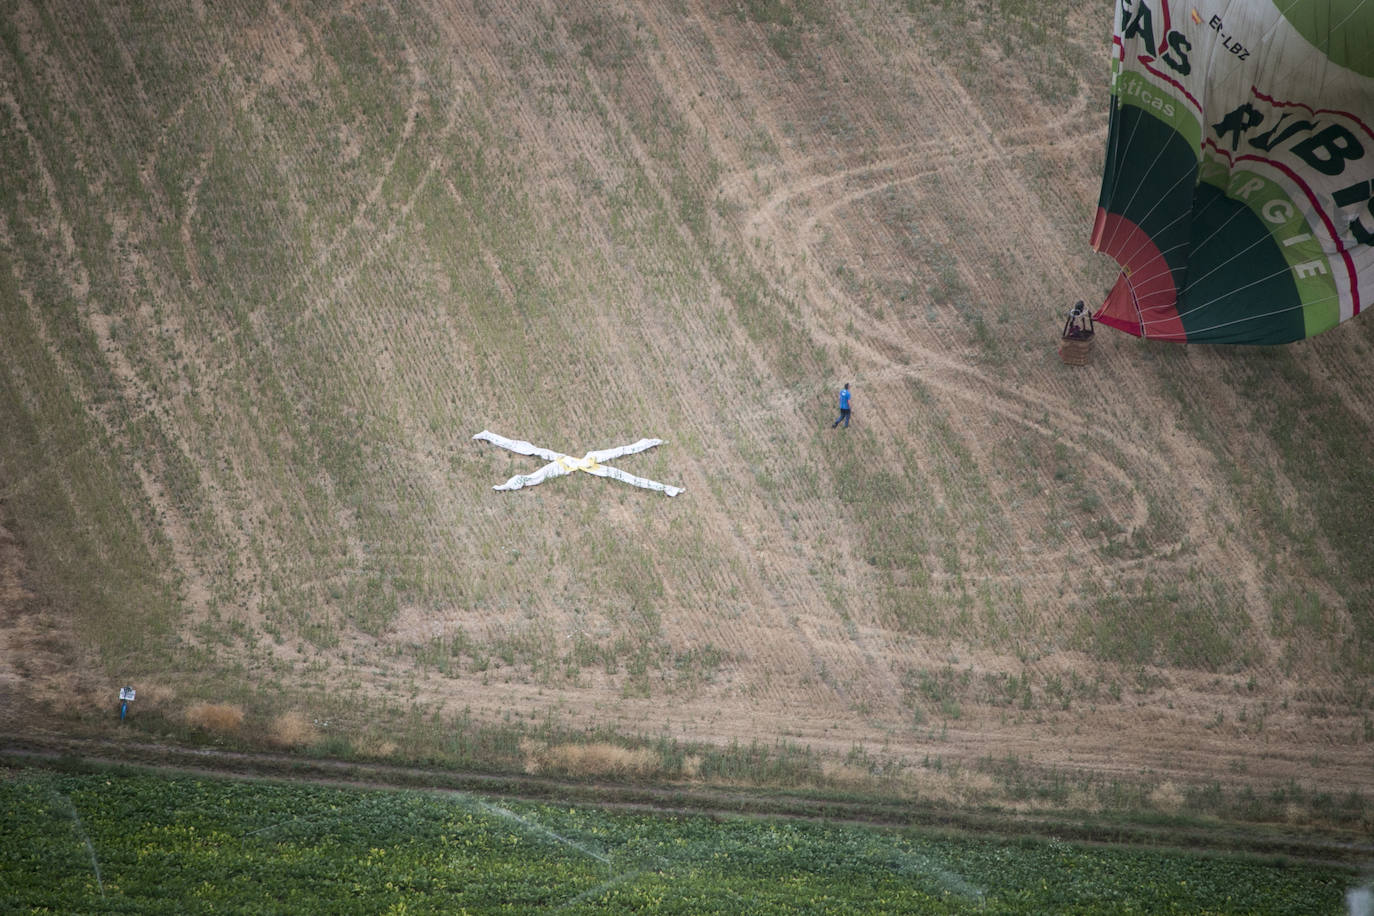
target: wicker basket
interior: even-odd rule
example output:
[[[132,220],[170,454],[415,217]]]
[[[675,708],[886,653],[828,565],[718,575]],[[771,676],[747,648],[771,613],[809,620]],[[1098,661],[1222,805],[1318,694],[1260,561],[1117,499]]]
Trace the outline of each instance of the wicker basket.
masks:
[[[1086,336],[1069,338],[1061,338],[1058,351],[1062,361],[1067,365],[1084,366],[1091,363],[1093,338],[1090,333]]]

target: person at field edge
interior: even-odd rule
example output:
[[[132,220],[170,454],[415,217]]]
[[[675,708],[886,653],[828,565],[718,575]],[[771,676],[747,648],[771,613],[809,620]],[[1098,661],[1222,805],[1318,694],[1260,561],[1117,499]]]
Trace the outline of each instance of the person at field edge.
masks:
[[[851,395],[848,382],[846,383],[841,391],[839,395],[839,408],[840,412],[839,416],[832,424],[832,430],[842,422],[845,428],[848,428],[851,414],[850,401]]]

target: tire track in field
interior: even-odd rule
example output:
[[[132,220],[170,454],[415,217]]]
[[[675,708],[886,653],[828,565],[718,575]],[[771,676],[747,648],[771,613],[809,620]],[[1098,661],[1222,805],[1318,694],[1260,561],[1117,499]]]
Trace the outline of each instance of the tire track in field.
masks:
[[[760,532],[754,537],[734,535],[734,549],[742,556],[771,557],[750,571],[750,591],[768,597],[769,625],[789,634],[787,639],[770,638],[771,630],[762,630],[745,644],[755,647],[753,664],[764,670],[800,674],[800,684],[781,678],[770,678],[759,692],[770,701],[787,705],[804,695],[808,704],[828,705],[837,697],[851,709],[878,698],[879,705],[891,708],[898,698],[889,678],[856,679],[836,675],[843,672],[876,671],[884,667],[883,654],[854,628],[850,639],[837,639],[824,632],[833,623],[806,612],[825,600],[804,570],[796,568],[798,557],[776,547]],[[721,130],[699,111],[695,102],[722,81],[729,82],[730,75],[704,69],[679,43],[691,40],[678,21],[666,22],[630,4],[622,8],[626,17],[644,16],[637,21],[649,31],[656,52],[643,55],[654,86],[672,98],[685,120],[704,135]],[[729,518],[712,500],[701,509],[714,515],[713,526],[721,533],[733,531]],[[796,402],[784,403],[777,397],[763,401],[770,405],[770,418],[791,412],[800,423]],[[698,614],[690,629],[698,633],[721,626],[715,613]],[[647,173],[655,168],[654,158],[634,139],[631,154]],[[670,191],[664,182],[655,181],[667,207]],[[758,416],[757,405],[742,415]]]
[[[325,277],[328,268],[351,237],[363,237],[369,211],[377,208],[402,152],[413,138],[424,95],[425,75],[418,63],[413,45],[408,42],[402,55],[411,80],[411,93],[400,135],[364,197],[356,206],[348,223],[325,242],[309,267],[302,268],[295,282],[281,288],[272,305],[277,307],[306,288],[318,294],[311,297],[312,304],[291,320],[293,325],[318,313],[319,307],[333,301],[333,297],[314,287],[315,276]],[[360,255],[350,258],[346,273],[333,277],[335,291],[340,289],[394,239],[398,224],[408,215],[414,201],[441,162],[437,152],[430,160],[426,170],[400,211],[389,215],[384,229],[371,234]],[[455,125],[456,109],[450,106],[447,125],[441,136],[450,134]],[[252,101],[255,89],[245,99]],[[389,6],[392,16],[396,17],[395,8]]]
[[[1082,86],[1068,111],[1044,123],[1011,128],[1000,137],[992,134],[980,143],[972,134],[874,146],[831,153],[794,156],[776,164],[743,170],[722,178],[721,191],[733,198],[746,198],[749,187],[781,180],[782,186],[751,214],[750,224],[775,220],[778,212],[797,199],[839,183],[849,183],[883,172],[897,172],[902,166],[926,164],[931,167],[908,178],[909,182],[949,169],[973,156],[981,163],[1001,161],[1019,154],[1049,151],[1068,154],[1078,153],[1100,140],[1101,131],[1092,125],[1070,134],[1066,131],[1084,117],[1091,94]],[[896,179],[890,184],[866,185],[854,197],[837,201],[836,206],[870,194],[879,193],[898,183]],[[819,220],[819,215],[807,222],[808,235]]]
[[[772,80],[785,98],[790,80],[784,64],[768,49],[762,31],[750,29],[741,42],[740,34],[717,29],[706,34],[714,57],[721,62],[719,79],[733,104],[720,108],[723,115],[746,111],[747,117],[732,123],[728,135],[739,142],[725,143],[717,129],[712,136],[722,162],[748,162],[756,158],[755,135],[760,132],[773,140],[780,164],[747,166],[721,178],[718,195],[748,209],[752,191],[762,188],[779,212],[791,201],[785,192],[775,195],[773,185],[802,177],[824,184],[832,177],[829,172],[835,162],[844,163],[855,171],[884,167],[884,155],[916,158],[937,144],[890,144],[856,150],[836,144],[827,154],[807,154],[788,139],[790,112],[760,89]],[[902,706],[896,677],[892,677],[891,633],[876,624],[874,608],[862,602],[845,601],[853,616],[799,615],[787,624],[810,663],[809,670],[829,691],[849,704],[849,718],[871,701],[883,712]],[[742,413],[741,419],[765,424],[792,413],[795,427],[805,429],[812,424],[811,409],[831,420],[833,392],[813,396],[814,409],[799,408],[808,395],[790,388],[767,397]],[[840,557],[859,557],[862,551],[847,527],[827,524],[826,519],[812,516],[801,520],[810,532],[813,548]],[[813,572],[796,567],[791,584],[794,591],[803,583],[809,584],[806,608],[824,607],[835,599],[808,581]],[[773,65],[764,78],[744,62],[757,56]],[[770,281],[782,297],[792,299],[796,292],[783,289],[781,283]],[[866,574],[861,565],[852,565],[848,574],[862,580]],[[711,11],[699,3],[694,11],[703,19],[711,19]],[[854,591],[853,583],[835,585],[841,593]],[[811,708],[794,711],[793,715],[807,717]],[[771,278],[776,272],[765,268],[763,275]],[[828,626],[836,629],[834,635],[823,632]]]
[[[1062,128],[1080,119],[1086,109],[1088,93],[1081,90],[1071,108],[1050,124],[1028,126],[999,137],[989,129],[946,132],[952,141],[938,140],[881,149],[885,153],[851,165],[855,156],[816,156],[779,165],[761,177],[758,172],[736,174],[723,184],[738,196],[742,187],[778,181],[782,184],[741,220],[746,236],[788,253],[788,262],[799,265],[806,282],[822,292],[809,298],[834,303],[805,311],[803,319],[809,332],[832,349],[847,348],[875,368],[865,373],[864,383],[910,377],[937,388],[943,395],[1006,418],[1048,441],[1062,441],[1099,473],[1112,477],[1131,500],[1130,516],[1116,521],[1130,534],[1148,522],[1148,503],[1130,473],[1092,440],[1105,439],[1120,452],[1147,464],[1159,456],[1102,426],[1082,432],[1082,420],[1055,395],[1002,382],[966,362],[909,338],[901,346],[921,363],[915,367],[898,362],[878,343],[874,332],[861,335],[830,330],[859,312],[851,297],[821,265],[815,250],[820,224],[833,224],[836,213],[873,195],[972,165],[992,167],[1022,153],[1075,150],[1098,140],[1098,130],[1065,135]],[[1082,546],[1102,548],[1110,538],[1106,537],[1052,551],[1034,550],[1038,578],[1061,576],[1063,560]],[[938,110],[976,111],[955,80],[927,80],[922,84],[953,86],[952,99],[934,106]],[[1001,580],[1023,580],[1025,571],[979,577]],[[799,224],[786,219],[793,208],[805,215]],[[1156,549],[1156,555],[1173,553],[1178,544]],[[841,167],[823,171],[828,159]],[[1023,555],[1033,551],[1025,544]]]
[[[367,194],[357,207],[349,224],[327,243],[317,259],[316,268],[321,270],[325,269],[348,235],[358,232],[363,225],[366,212],[376,206],[403,150],[413,137],[423,94],[424,77],[417,63],[413,46],[408,43],[402,54],[411,79],[411,94],[401,133],[387,160]],[[437,163],[437,156],[431,160],[431,172]],[[453,124],[451,108],[449,126]],[[392,6],[392,17],[397,16]]]
[[[134,466],[150,499],[176,565],[186,576],[186,594],[191,625],[211,608],[218,579],[220,593],[249,596],[243,607],[251,607],[258,597],[252,583],[262,571],[254,564],[254,523],[267,518],[261,493],[246,483],[242,453],[235,453],[224,462],[231,481],[224,485],[219,474],[200,474],[196,481],[196,495],[213,527],[194,521],[195,510],[174,499],[147,458]],[[189,107],[211,98],[213,107],[233,104],[233,63],[223,33],[192,36],[198,57],[205,65],[203,73],[161,127],[147,154],[139,158],[138,180],[158,219],[176,227],[189,282],[183,284],[175,274],[157,273],[135,243],[130,247],[135,266],[154,284],[161,280],[165,296],[161,319],[163,329],[205,363],[205,353],[194,338],[186,334],[182,309],[187,307],[187,295],[203,289],[205,283],[192,232],[201,185],[210,177],[215,140],[200,149],[190,170],[176,177],[185,193],[180,214],[174,213],[171,199],[155,172],[160,147],[184,121]],[[157,426],[179,459],[191,466],[205,467],[197,458],[202,447],[195,444],[184,428],[184,405],[200,397],[184,378],[172,378],[172,390],[160,399],[149,386],[126,348],[117,342],[109,317],[93,312],[86,317],[104,352],[107,364],[130,404],[154,403]],[[210,570],[194,543],[219,539],[230,545],[227,552],[237,560],[227,581]],[[151,329],[155,309],[141,307],[137,318]],[[237,339],[252,327],[224,324],[225,331]],[[219,381],[224,368],[197,377],[210,384]],[[130,55],[122,54],[126,68],[137,78]],[[114,24],[105,19],[117,43],[124,43]],[[261,448],[253,442],[247,451],[261,457]],[[152,108],[144,104],[143,111],[151,120]],[[255,185],[264,183],[259,171]],[[115,222],[127,221],[117,213]]]
[[[758,695],[785,700],[796,697],[789,673],[813,671],[820,667],[816,650],[799,647],[795,641],[772,638],[779,629],[793,632],[785,607],[802,608],[813,606],[816,598],[794,577],[777,577],[753,566],[739,570],[747,594],[772,596],[769,614],[746,644],[756,653],[754,660],[758,667],[784,675],[759,684]],[[608,118],[607,125],[618,134],[619,151],[640,169],[664,207],[671,210],[670,176],[664,174],[659,161],[645,147],[621,112],[614,96],[621,89],[599,84],[600,73],[588,67],[585,74],[587,90]],[[749,556],[755,553],[756,543],[730,523],[730,516],[716,515],[714,527],[732,541],[736,555]],[[492,53],[496,43],[481,43],[468,62],[476,80],[485,69],[500,73],[505,65]],[[530,107],[521,105],[509,112],[521,136],[540,136],[548,132],[542,124],[532,119]],[[491,9],[491,22],[504,27],[511,25],[509,8]],[[451,39],[462,46],[471,39],[455,34]],[[692,491],[705,493],[710,488],[702,486]],[[684,629],[679,621],[674,621],[674,629]],[[805,640],[807,633],[795,634]],[[683,240],[690,242],[684,230]],[[714,511],[717,503],[709,504]],[[609,15],[618,16],[613,9]]]
[[[377,208],[402,152],[414,137],[428,78],[417,60],[413,45],[407,44],[404,57],[411,80],[411,95],[401,133],[363,199],[355,208],[349,222],[326,242],[312,264],[301,268],[294,283],[282,287],[271,305],[278,308],[293,295],[308,291],[308,305],[283,322],[270,324],[273,336],[289,331],[311,320],[318,321],[328,309],[338,301],[338,294],[345,289],[393,243],[423,190],[442,166],[443,157],[437,152],[430,156],[424,170],[399,206],[390,208],[384,225],[367,233],[369,211]],[[352,237],[362,238],[365,233],[367,238],[358,255],[349,258],[342,272],[328,273],[327,269]],[[457,125],[457,107],[450,105],[446,122],[433,139],[435,144],[452,135]],[[235,103],[241,106],[251,105],[258,92],[254,84]],[[357,341],[345,338],[344,331],[334,321],[336,342],[343,346]],[[230,332],[239,335],[253,333],[250,325],[239,325]],[[322,48],[322,40],[316,33],[314,41]],[[212,372],[206,379],[212,381],[218,376]],[[198,186],[199,180],[193,180],[192,187]]]
[[[72,283],[83,321],[95,337],[106,366],[125,403],[139,413],[150,403],[156,424],[180,459],[194,465],[194,451],[169,410],[174,402],[157,399],[113,333],[115,316],[100,312],[86,297],[87,281]],[[155,471],[155,455],[140,455],[130,464],[169,550],[172,564],[185,577],[184,597],[193,615],[206,612],[212,592],[210,575],[196,556],[191,521]],[[135,85],[136,118],[130,122],[110,101],[107,93],[85,93],[59,81],[51,89],[72,111],[93,106],[91,120],[104,119],[104,132],[117,148],[136,149],[139,144],[131,124],[151,119],[151,110],[127,44],[108,15],[100,19],[111,36],[125,77]],[[154,173],[158,145],[185,112],[189,97],[184,98],[171,122],[164,125],[147,154],[138,158],[137,176],[157,220],[175,223],[163,188],[158,184]],[[139,271],[149,275],[153,271],[123,213],[109,213],[115,251],[127,247],[128,272],[123,278],[130,289],[136,285],[132,277]],[[216,486],[201,486],[198,491],[209,512],[219,521],[220,534],[244,549],[247,540]],[[79,47],[59,36],[54,50],[44,55],[43,63],[78,72],[90,62],[77,52]],[[189,242],[189,218],[195,212],[194,195],[205,175],[206,152],[199,171],[191,177],[192,187],[188,209],[180,228],[188,267],[193,280],[199,280],[194,248]],[[93,413],[111,442],[125,442],[122,425],[103,410]],[[153,312],[146,307],[124,317],[137,321],[150,321]],[[151,532],[140,529],[151,557],[160,551],[150,538]],[[52,202],[58,226],[66,223],[60,202],[54,196]],[[209,80],[193,90],[197,97]],[[75,379],[71,380],[73,391],[82,389]],[[36,160],[46,173],[41,154]]]
[[[182,461],[197,466],[190,443],[167,408],[174,402],[159,402],[126,351],[115,341],[112,318],[91,308],[85,297],[90,284],[73,242],[71,229],[41,150],[33,157],[55,217],[45,225],[56,227],[63,250],[72,260],[68,282],[81,307],[82,317],[95,336],[107,366],[127,405],[158,404],[153,413],[158,426]],[[194,525],[190,516],[172,497],[147,456],[134,461],[131,467],[170,550],[172,563],[185,577],[185,598],[193,618],[208,611],[215,579],[196,556]],[[191,232],[199,187],[207,177],[213,146],[204,150],[190,175],[185,208],[178,219],[172,218],[169,202],[154,172],[160,145],[184,118],[190,102],[209,88],[219,91],[219,78],[229,71],[229,57],[222,51],[212,73],[183,99],[146,154],[139,157],[138,177],[156,216],[177,226],[193,290],[203,285]],[[233,553],[247,561],[230,583],[235,590],[251,593],[252,567],[251,536],[230,504],[235,494],[224,491],[213,479],[200,481],[197,493],[217,529],[211,537],[223,537],[233,545]],[[94,105],[96,121],[103,117],[109,133],[132,147],[134,141],[105,93],[76,97],[71,87],[59,81],[52,91],[68,97],[74,109]],[[77,70],[88,63],[73,43],[57,36],[45,64],[66,63]],[[126,45],[107,16],[101,21],[112,34],[125,76],[138,84],[138,76]],[[122,442],[120,426],[111,418],[96,413],[109,439]],[[74,391],[81,391],[80,381],[71,368],[59,366]],[[22,125],[22,115],[11,95],[4,100]],[[149,115],[146,96],[137,91],[138,110]],[[253,336],[252,326],[236,326],[233,334]],[[143,532],[150,555],[156,556],[159,548],[148,539],[150,532]],[[206,374],[204,381],[213,384],[224,371]],[[40,32],[33,39],[42,47],[48,33]],[[25,126],[23,133],[36,151],[36,142]],[[250,488],[240,485],[239,494],[251,494]],[[259,502],[255,516],[266,517]],[[394,166],[398,153],[394,153],[387,165]],[[134,245],[132,257],[142,257]]]
[[[1149,522],[1149,503],[1132,470],[1176,462],[1177,447],[1143,448],[1119,427],[1102,425],[1086,430],[1082,417],[1065,406],[1074,393],[1064,384],[1020,389],[949,355],[945,350],[902,335],[901,351],[879,333],[848,330],[816,333],[818,328],[839,329],[859,313],[852,296],[819,267],[817,227],[833,222],[845,207],[896,186],[953,173],[967,163],[984,169],[1018,157],[1046,155],[1054,159],[1078,153],[1101,142],[1097,127],[1077,126],[1086,113],[1090,94],[1080,82],[1080,91],[1067,111],[1050,123],[1029,125],[1001,133],[972,131],[949,134],[956,140],[894,144],[793,158],[767,169],[743,169],[726,178],[721,188],[747,206],[740,224],[761,250],[798,256],[787,262],[803,264],[801,289],[811,282],[825,292],[799,295],[788,277],[788,290],[773,284],[781,296],[814,301],[802,320],[810,332],[833,352],[848,350],[874,367],[874,375],[857,374],[862,385],[877,379],[916,378],[933,384],[940,396],[988,415],[1003,416],[1047,442],[1062,441],[1083,465],[1115,482],[1118,491],[1129,495],[1129,505],[1111,513],[1128,531],[1141,528]],[[1052,552],[1035,548],[1023,538],[1018,563],[1031,572],[1008,571],[977,576],[980,580],[1009,582],[1040,581],[1042,594],[1063,575],[1064,562],[1078,550],[1101,548],[1107,539],[1084,540],[1078,539]],[[1101,569],[1138,572],[1152,564],[1189,562],[1175,558],[1188,541],[1206,529],[1204,507],[1190,505],[1186,534],[1171,543],[1154,545],[1148,558],[1116,559]],[[979,206],[980,200],[967,197],[949,202],[952,207]],[[1035,258],[1053,264],[1053,253],[1042,245]],[[760,203],[747,199],[756,188],[767,195]],[[917,353],[914,366],[907,366],[903,351]],[[1025,232],[1022,237],[1051,238],[1047,232]],[[1003,501],[1003,516],[1013,520],[1015,511]],[[950,111],[960,105],[935,105],[937,111]],[[824,300],[837,304],[821,315]],[[798,230],[799,213],[811,215]],[[854,325],[866,329],[867,322],[854,320]]]
[[[1181,479],[1210,480],[1206,457],[1184,437],[1169,437],[1165,450],[1140,446],[1126,434],[1101,423],[1086,429],[1082,417],[1067,406],[1070,394],[1009,385],[968,363],[907,337],[900,346],[917,357],[915,365],[891,357],[892,344],[871,330],[856,341],[855,335],[829,331],[813,312],[806,317],[808,330],[832,349],[848,348],[876,367],[858,377],[864,382],[913,378],[937,388],[944,397],[962,401],[978,411],[1003,416],[1048,442],[1062,442],[1099,474],[1115,480],[1120,491],[1131,495],[1130,518],[1117,517],[1127,536],[1145,526],[1151,513],[1141,483],[1134,475],[1141,469],[1170,466]],[[1205,558],[1238,565],[1240,582],[1252,610],[1264,606],[1258,586],[1261,574],[1252,555],[1231,549],[1218,556],[1208,541],[1219,525],[1206,501],[1184,499],[1178,505],[1186,520],[1182,535],[1172,542],[1151,546],[1149,556],[1094,560],[1095,573],[1134,572],[1164,564],[1213,563]],[[798,181],[797,201],[809,194],[823,199],[790,241],[805,253],[806,277],[835,302],[852,304],[848,294],[817,264],[811,245],[816,226],[848,204],[920,175],[885,175],[881,161],[837,170],[833,176],[809,176]],[[1120,535],[1083,539],[1075,533],[1066,545],[1048,551],[1023,541],[1019,552],[1022,568],[973,576],[976,581],[1012,583],[1038,582],[1042,591],[1063,577],[1064,563],[1083,550],[1099,550]],[[1150,403],[1154,393],[1142,382],[1132,377],[1125,383],[1133,391],[1126,403]],[[1244,527],[1238,507],[1228,504],[1220,508],[1229,525]],[[769,199],[772,213],[784,214],[791,201],[781,192]],[[771,238],[789,238],[779,215],[771,221],[758,221],[778,234]],[[968,576],[932,571],[932,581],[966,580]],[[1117,453],[1132,459],[1126,466],[1096,443],[1105,441]],[[952,166],[938,160],[927,165],[927,174]],[[828,324],[838,328],[846,318],[842,307]],[[1003,502],[1005,518],[1014,519],[1014,510]],[[998,158],[984,151],[979,157],[985,162]],[[1257,633],[1264,630],[1264,622],[1256,617]]]
[[[458,129],[462,95],[445,106],[447,119],[436,129],[432,126],[422,135],[433,152],[410,188],[392,186],[398,161],[417,138],[417,127],[433,82],[419,60],[414,42],[407,36],[404,56],[412,90],[400,136],[380,169],[369,178],[370,188],[345,227],[334,235],[311,265],[304,267],[296,282],[277,297],[279,302],[304,289],[307,307],[282,320],[265,324],[265,346],[307,324],[316,338],[327,339],[350,366],[348,374],[355,379],[361,409],[372,416],[393,416],[407,445],[400,450],[405,456],[395,474],[394,504],[409,505],[415,480],[427,481],[429,492],[443,492],[451,486],[451,471],[435,447],[423,445],[428,424],[411,410],[412,398],[389,396],[401,385],[394,350],[408,346],[406,337],[379,320],[386,314],[404,314],[407,305],[396,300],[402,286],[378,291],[376,300],[362,301],[355,280],[371,268],[386,276],[404,277],[405,271],[393,249],[420,195],[438,175],[450,193],[457,197],[451,181],[444,177],[443,141]],[[351,570],[311,577],[311,586],[335,584],[357,578],[377,560],[374,549],[360,540],[349,517],[339,519],[348,539]],[[432,518],[425,530],[432,545],[450,541],[439,520]],[[381,226],[374,225],[372,214],[381,209],[386,214]],[[327,271],[331,264],[337,265],[335,274]]]
[[[381,166],[369,179],[370,186],[345,225],[326,241],[311,262],[301,266],[294,282],[279,289],[272,304],[256,309],[250,322],[235,328],[233,334],[253,340],[252,346],[274,353],[280,340],[308,322],[314,324],[318,336],[330,338],[337,352],[359,358],[357,338],[333,310],[340,308],[365,315],[368,307],[355,305],[355,296],[344,295],[360,274],[391,248],[420,194],[440,167],[442,158],[436,152],[398,207],[386,207],[386,218],[381,226],[374,226],[369,215],[394,195],[385,193],[402,155],[414,140],[429,77],[419,65],[414,43],[407,40],[401,56],[409,76],[410,92],[401,131]],[[315,22],[308,17],[287,20],[274,5],[278,28],[261,41],[277,50],[267,76],[269,81],[297,68],[309,41],[320,54],[326,43]],[[347,557],[356,568],[368,562],[349,513],[332,513],[331,523],[336,535],[347,543]],[[278,322],[270,319],[291,296],[304,292],[307,306]],[[355,573],[347,572],[313,578],[304,587],[327,585],[356,578]],[[257,96],[258,84],[250,82],[233,104],[249,110]],[[456,122],[455,109],[450,108],[447,122],[438,136],[451,134]],[[329,269],[346,249],[350,253],[341,271],[331,274]],[[367,365],[360,364],[359,373],[383,369],[375,358]],[[290,573],[278,562],[266,573]],[[259,122],[259,131],[270,141],[272,131]],[[325,489],[332,494],[334,485],[325,473]],[[361,390],[375,394],[375,386],[358,384]],[[291,183],[277,162],[282,184]],[[375,395],[369,407],[380,410]],[[212,377],[234,368],[228,364]],[[390,7],[393,20],[399,22],[394,7]],[[292,37],[304,32],[304,40]]]
[[[919,162],[923,155],[948,148],[942,141],[917,144],[895,144],[877,149],[889,155],[883,157],[870,148],[854,153],[840,151],[824,156],[790,156],[779,166],[743,170],[725,178],[720,192],[730,198],[745,198],[749,188],[769,185],[781,176],[810,171],[811,190],[820,190],[838,178],[834,174],[818,170],[837,161],[846,163],[852,175],[894,168],[893,158],[903,162]],[[873,635],[881,641],[890,639],[890,633],[870,627],[852,627],[848,642],[827,644],[825,655],[818,654],[822,632],[812,633],[804,629],[799,615],[789,615],[789,626],[810,661],[811,670],[828,683],[829,677],[824,664],[858,651],[863,658],[850,661],[846,670],[876,671],[890,666],[891,653],[888,646],[876,651],[867,638]],[[763,421],[797,409],[796,393],[788,390],[766,398],[762,405],[747,410],[744,416]],[[883,708],[892,709],[899,707],[895,679],[888,677],[869,678],[867,687],[886,695]],[[770,584],[768,589],[775,603],[783,607],[796,607],[796,582],[789,582],[789,588],[779,593],[777,584]],[[769,106],[756,98],[751,105],[747,95],[741,106],[758,112],[764,123],[771,124],[775,136],[783,131],[781,123],[769,117]],[[785,187],[768,199],[776,212],[784,210],[794,201],[789,188]],[[858,547],[846,537],[847,546],[840,546],[841,555],[858,556]],[[748,76],[735,73],[732,85],[753,85]],[[806,595],[812,604],[824,598],[813,591]],[[844,689],[836,689],[836,693],[851,702],[855,699]],[[830,411],[828,392],[822,412]],[[837,536],[834,527],[826,532],[832,537]],[[660,45],[668,47],[660,32]],[[730,61],[737,58],[724,54]],[[808,420],[798,419],[803,426]]]
[[[166,402],[159,401],[112,337],[113,316],[102,312],[88,298],[90,285],[84,264],[75,250],[70,225],[45,160],[45,155],[25,126],[22,130],[34,151],[34,159],[53,215],[49,221],[58,228],[65,252],[75,266],[65,271],[82,320],[94,336],[112,380],[121,392],[122,402],[140,414],[150,403],[158,426],[181,459],[190,461],[193,452],[170,415]],[[206,610],[210,589],[206,572],[195,556],[189,522],[156,473],[150,455],[135,456],[130,466],[170,551],[172,564],[185,578],[185,598],[196,612]],[[132,145],[123,123],[100,92],[94,96],[58,82],[51,90],[72,110],[82,110],[83,104],[99,105],[107,135]],[[124,425],[110,409],[87,410],[110,442],[127,442]],[[60,53],[54,49],[44,56],[43,64],[51,66],[63,62],[62,54],[72,70],[79,69],[82,60],[71,43],[59,38]],[[46,348],[74,392],[85,390],[76,371],[62,362],[60,348],[50,343]],[[154,212],[166,216],[165,200],[154,189],[150,170],[139,169],[139,179],[150,193]],[[123,66],[138,83],[131,58],[108,17],[101,20],[113,36]],[[127,219],[112,219],[115,247],[128,241]],[[150,557],[159,557],[162,552],[147,529],[138,528]],[[226,511],[215,492],[202,493],[216,515]],[[45,318],[35,311],[35,327],[45,334]],[[130,257],[147,265],[136,246],[130,246]],[[139,86],[140,111],[146,111],[146,97]],[[16,104],[13,113],[23,123]],[[238,531],[232,526],[225,529],[232,535]],[[82,399],[90,404],[93,399],[85,395]]]
[[[197,291],[205,288],[195,244],[192,235],[192,226],[197,210],[197,200],[200,188],[208,172],[209,164],[214,152],[212,148],[205,151],[198,160],[196,169],[190,179],[186,196],[186,202],[179,226],[179,234],[192,290]]]
[[[17,100],[8,92],[0,96],[0,107],[5,108],[28,149],[49,214],[46,219],[34,221],[32,227],[47,243],[51,255],[88,325],[98,318],[87,302],[90,286],[89,274],[75,244],[73,231],[47,160],[47,154],[30,130]],[[10,264],[20,297],[27,307],[31,324],[56,370],[75,397],[85,405],[95,401],[77,368],[64,358],[50,327],[48,315],[38,302],[20,259],[14,258]],[[108,410],[88,409],[83,413],[96,423],[110,441],[122,441],[121,428]],[[155,510],[170,508],[160,488],[148,485],[154,480],[141,461],[135,465],[146,497]],[[148,555],[155,558],[159,553],[148,532],[139,527]],[[3,57],[4,69],[13,73],[13,61],[7,51]],[[127,381],[112,364],[111,370],[122,387]],[[71,498],[68,504],[79,513],[83,503]],[[10,232],[7,221],[0,229],[6,237]],[[195,578],[195,567],[186,570],[188,577]],[[135,396],[130,403],[146,403],[141,397]],[[88,518],[85,523],[95,529]]]
[[[866,375],[867,381],[914,377],[924,382],[933,382],[952,396],[1010,418],[1050,440],[1076,425],[1076,416],[1059,398],[1042,391],[1014,387],[994,379],[968,363],[939,350],[907,342],[923,365],[911,366],[898,363],[875,345],[830,333],[813,322],[807,328],[833,346],[843,345],[860,349],[866,360],[880,367]],[[815,226],[838,210],[866,197],[956,166],[953,153],[946,162],[929,162],[919,153],[894,160],[841,170],[832,175],[808,178],[773,195],[748,222],[756,231],[771,224],[775,236],[786,232],[774,214],[798,197],[807,197],[871,176],[877,179],[856,189],[844,191],[826,203],[810,210],[811,214],[796,233],[796,247],[804,253],[804,261],[813,265],[816,259],[808,238],[815,235]],[[1129,476],[1106,457],[1075,439],[1071,445],[1090,458],[1099,469],[1117,478],[1125,486],[1132,486]],[[812,281],[824,286],[827,294],[838,302],[849,297],[822,268],[813,266],[807,268]],[[1112,439],[1122,450],[1146,461],[1153,456],[1134,444],[1099,428],[1096,433]],[[1138,493],[1130,527],[1143,526],[1146,509]],[[918,160],[924,164],[912,173],[898,177],[886,177],[901,166]],[[970,377],[997,394],[977,395],[966,383]],[[1050,414],[1060,421],[1060,428],[1047,428],[1035,418],[1043,414]],[[986,152],[979,159],[989,161],[999,157]]]

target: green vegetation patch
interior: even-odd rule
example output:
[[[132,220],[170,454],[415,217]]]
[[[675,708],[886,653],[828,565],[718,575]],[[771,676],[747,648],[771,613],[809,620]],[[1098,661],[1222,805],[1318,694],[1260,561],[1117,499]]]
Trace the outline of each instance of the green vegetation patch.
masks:
[[[1139,583],[1128,583],[1108,593],[1095,586],[1086,589],[1092,597],[1077,606],[1076,645],[1096,658],[1125,665],[1156,664],[1214,671],[1239,669],[1255,662],[1250,629],[1240,603],[1228,597],[1223,589],[1208,597],[1186,582],[1157,588],[1149,579]]]
[[[806,822],[629,813],[489,800],[469,795],[347,790],[336,788],[108,774],[65,775],[21,770],[0,783],[0,805],[8,814],[0,845],[0,910],[17,911],[180,913],[218,912],[379,913],[528,912],[557,906],[561,912],[730,913],[912,912],[931,913],[1005,913],[1042,912],[1338,913],[1355,877],[1341,869],[1150,851],[1078,846],[1056,841],[973,839]]]

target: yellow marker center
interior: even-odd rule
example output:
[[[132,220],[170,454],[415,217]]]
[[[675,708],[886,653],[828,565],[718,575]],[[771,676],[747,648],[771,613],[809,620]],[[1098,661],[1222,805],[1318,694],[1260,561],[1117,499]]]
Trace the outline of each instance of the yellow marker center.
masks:
[[[600,467],[599,463],[590,457],[584,457],[580,459],[576,459],[569,456],[563,456],[557,459],[558,464],[569,472],[579,470],[590,472],[596,468]]]

